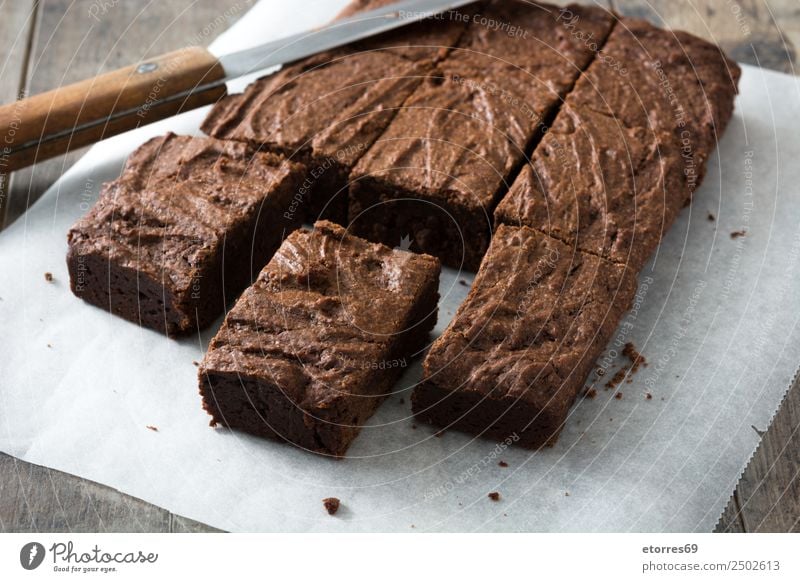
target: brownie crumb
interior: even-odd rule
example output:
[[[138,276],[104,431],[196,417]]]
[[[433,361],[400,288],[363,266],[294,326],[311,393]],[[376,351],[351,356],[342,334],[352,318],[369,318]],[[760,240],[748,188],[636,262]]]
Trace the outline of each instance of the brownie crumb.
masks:
[[[597,393],[596,389],[592,387],[586,392],[585,397],[592,399],[596,397]]]
[[[340,507],[340,500],[334,497],[330,497],[322,500],[324,506],[326,510],[329,515],[335,515]]]
[[[192,361],[192,364],[197,367],[199,367],[200,363],[197,361]]]
[[[611,389],[616,388],[619,384],[623,382],[628,371],[628,367],[623,367],[617,371],[613,377],[605,385],[606,389]]]
[[[154,432],[158,432],[159,430],[156,426],[152,425],[146,425],[146,428]]]
[[[415,430],[417,429],[417,425],[416,424],[412,424],[411,427],[411,428]]]
[[[622,392],[618,392],[614,395],[615,399],[621,400],[623,398],[623,394]]]
[[[730,235],[731,239],[735,239],[734,240],[747,235],[747,231],[746,229],[742,229],[742,230],[731,232]]]
[[[645,398],[648,400],[651,400],[652,398],[652,394],[648,392],[648,393],[645,394]]]
[[[465,286],[469,286],[469,285],[465,280],[461,279],[460,278],[459,283],[460,285]]]
[[[444,435],[445,431],[437,431],[434,435],[435,437],[440,438]]]
[[[570,493],[567,491],[565,491],[565,496],[568,497],[570,496]]]
[[[499,501],[500,497],[500,494],[497,492],[490,492],[488,495],[489,498],[493,501]]]
[[[406,402],[405,401],[404,398],[400,398],[399,400],[399,404],[402,405]]]
[[[499,466],[505,468],[509,466],[507,462],[501,460],[498,464]]]
[[[631,374],[635,374],[641,366],[647,367],[648,363],[644,356],[640,353],[638,351],[632,342],[625,343],[622,353],[628,358],[631,363],[631,369],[630,367]]]
[[[715,221],[715,216],[713,213],[709,212],[707,217],[708,221],[712,221],[711,222]]]
[[[51,343],[47,343],[47,348],[52,348],[52,344]]]
[[[54,278],[51,272],[45,272],[44,275],[45,280],[48,282],[53,282],[54,280]]]

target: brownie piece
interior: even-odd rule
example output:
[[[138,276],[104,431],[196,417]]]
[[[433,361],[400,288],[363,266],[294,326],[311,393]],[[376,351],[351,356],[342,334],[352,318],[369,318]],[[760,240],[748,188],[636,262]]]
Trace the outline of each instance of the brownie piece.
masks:
[[[406,101],[389,126],[355,166],[351,174],[349,222],[356,233],[371,240],[395,246],[403,241],[412,249],[438,256],[448,266],[476,271],[491,239],[492,214],[528,154],[541,136],[541,125],[545,124],[590,58],[583,43],[572,34],[582,26],[600,43],[612,26],[611,16],[603,10],[573,7],[586,17],[569,30],[558,9],[538,7],[521,2],[491,3],[477,13],[456,49],[437,66],[437,72],[420,85]],[[510,38],[508,34],[492,29],[487,22],[508,23],[529,35]],[[491,46],[493,54],[481,54]]]
[[[73,293],[88,302],[141,325],[175,336],[195,332],[211,323],[272,256],[286,232],[297,227],[297,221],[286,217],[304,169],[271,154],[253,153],[245,144],[171,134],[148,141],[131,155],[120,178],[105,185],[97,204],[69,230],[67,259]]]
[[[614,118],[589,109],[573,109],[567,100],[551,129],[535,150],[530,164],[524,168],[495,212],[495,224],[524,225],[538,229],[584,251],[604,257],[612,261],[627,264],[637,271],[643,266],[686,202],[687,189],[682,170],[684,161],[669,134],[655,134],[646,128],[627,128]]]
[[[593,59],[613,28],[614,18],[610,12],[597,7],[572,4],[564,7],[530,2],[526,0],[492,0],[481,7],[457,45],[448,55],[445,67],[453,74],[476,80],[490,80],[505,87],[510,82],[527,91],[522,96],[529,100],[531,88],[544,90],[550,101],[535,109],[547,109],[569,92],[578,77]]]
[[[623,18],[611,34],[599,58],[590,66],[568,98],[572,106],[593,109],[613,116],[628,127],[648,128],[655,133],[672,133],[684,157],[683,171],[690,189],[694,190],[702,181],[706,164],[733,113],[734,101],[741,72],[737,64],[725,56],[718,46],[687,33],[660,29],[642,20]]]
[[[369,239],[393,246],[408,238],[412,250],[433,254],[450,266],[476,270],[491,237],[491,212],[496,201],[507,186],[504,181],[521,163],[535,123],[522,109],[511,108],[500,98],[482,86],[462,84],[449,79],[429,78],[411,97],[378,142],[362,157],[351,175],[350,225],[356,233]]]
[[[417,418],[433,424],[499,440],[516,436],[521,447],[534,448],[555,442],[572,404],[581,389],[594,362],[609,341],[623,313],[630,305],[635,292],[635,278],[628,268],[579,251],[532,229],[500,225],[469,294],[444,333],[433,345],[424,363],[423,380],[412,393],[412,408]]]
[[[306,199],[302,218],[312,221],[321,216],[344,223],[347,210],[347,176],[353,159],[357,159],[381,133],[405,99],[420,82],[425,68],[398,56],[384,52],[370,52],[354,54],[327,52],[304,60],[254,82],[243,93],[230,95],[218,102],[204,121],[202,130],[214,138],[243,141],[301,162],[308,167],[307,183],[303,187]]]
[[[439,263],[434,257],[395,250],[354,237],[334,223],[319,221],[312,231],[296,230],[286,240],[252,286],[247,289],[225,319],[200,366],[199,378],[204,407],[212,417],[211,425],[220,424],[260,436],[285,440],[305,449],[335,456],[342,456],[363,425],[389,391],[408,360],[425,347],[437,316]]]

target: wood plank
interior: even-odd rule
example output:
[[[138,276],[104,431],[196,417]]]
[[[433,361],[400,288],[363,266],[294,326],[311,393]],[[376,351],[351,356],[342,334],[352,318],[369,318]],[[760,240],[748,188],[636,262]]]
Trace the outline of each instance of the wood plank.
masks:
[[[40,0],[39,23],[35,32],[27,73],[26,89],[29,94],[39,93],[190,45],[207,45],[246,11],[251,3],[244,0],[184,0],[104,3],[93,0]],[[16,172],[11,178],[8,200],[8,221],[16,219],[65,171],[84,153],[85,148],[59,158],[42,162],[31,168]]]
[[[0,452],[0,530],[7,532],[189,532],[206,532],[219,531],[194,521],[171,514],[167,511],[108,487],[55,470],[21,461]]]
[[[746,530],[752,532],[800,532],[800,377],[798,377],[785,399],[776,417],[762,438],[760,445],[737,486],[737,492],[740,502],[740,513]]]
[[[24,73],[27,68],[27,63],[36,15],[36,5],[35,0],[0,0],[0,9],[4,17],[0,20],[0,53],[2,60],[0,64],[0,103],[9,103],[18,99],[21,90],[24,86]],[[9,176],[3,172],[3,164],[0,160],[0,231],[5,223],[5,216],[7,207]]]
[[[737,0],[733,2],[721,2],[717,0],[694,0],[690,2],[676,2],[672,0],[612,0],[614,7],[623,15],[647,19],[661,26],[687,31],[717,43],[732,57],[738,61],[790,73],[795,71],[796,48],[800,38],[800,8],[795,0]]]

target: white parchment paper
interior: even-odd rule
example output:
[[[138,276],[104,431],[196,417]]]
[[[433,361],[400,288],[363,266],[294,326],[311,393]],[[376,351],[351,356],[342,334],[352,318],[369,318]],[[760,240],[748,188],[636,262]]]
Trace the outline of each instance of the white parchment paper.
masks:
[[[755,428],[766,429],[800,362],[800,155],[800,89],[797,79],[745,66],[736,113],[692,205],[685,210],[640,278],[639,301],[620,327],[609,352],[632,340],[651,363],[622,385],[623,399],[616,399],[599,384],[596,398],[579,401],[556,447],[533,453],[450,432],[438,439],[428,427],[413,428],[408,393],[420,372],[414,365],[341,462],[319,458],[286,445],[211,428],[199,402],[195,365],[215,327],[201,337],[175,342],[86,305],[70,295],[65,261],[67,229],[95,201],[101,182],[115,178],[127,154],[146,139],[170,129],[179,133],[195,133],[205,112],[192,113],[109,140],[93,148],[25,215],[0,236],[0,449],[17,457],[104,483],[188,517],[233,531],[630,531],[711,531],[759,440]],[[304,2],[302,11],[286,2],[261,2],[212,46],[218,54],[324,23],[347,1]],[[439,332],[469,289],[458,281],[471,278],[446,269],[443,280]],[[334,519],[322,511],[321,498],[339,496],[344,506]],[[502,494],[499,503],[486,498],[491,490]],[[733,240],[729,233],[743,229],[747,235]],[[54,283],[45,282],[44,272],[54,273]]]

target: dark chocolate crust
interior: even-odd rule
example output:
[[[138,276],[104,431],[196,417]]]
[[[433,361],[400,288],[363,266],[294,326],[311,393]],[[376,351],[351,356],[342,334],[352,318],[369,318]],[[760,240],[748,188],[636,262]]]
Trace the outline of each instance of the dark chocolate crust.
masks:
[[[584,251],[640,269],[654,250],[685,204],[689,193],[682,174],[683,161],[669,134],[654,134],[645,128],[629,129],[612,117],[587,109],[574,109],[566,104],[561,110],[552,127],[534,153],[530,164],[525,167],[495,212],[496,224],[525,225],[536,228]]]
[[[450,266],[476,270],[491,238],[491,212],[496,201],[507,186],[503,180],[521,163],[535,123],[522,110],[509,108],[504,101],[480,85],[467,85],[449,79],[429,78],[412,96],[380,139],[358,163],[351,176],[350,222],[354,232],[368,239],[396,246],[409,235],[412,250],[433,254]]]
[[[613,27],[611,14],[598,8],[572,7],[574,13],[551,7],[515,2],[491,2],[480,9],[455,48],[437,67],[437,71],[415,90],[378,140],[360,160],[351,173],[349,221],[356,234],[392,246],[409,236],[413,249],[438,256],[447,266],[475,271],[490,242],[494,209],[541,135],[541,125],[548,120],[592,56],[578,31],[600,44]],[[510,37],[508,32],[483,24],[487,21],[510,24],[527,36]]]
[[[690,190],[696,189],[702,181],[707,161],[732,116],[741,70],[737,64],[725,56],[718,46],[685,32],[660,29],[643,20],[622,18],[603,48],[603,58],[597,59],[581,78],[568,100],[575,107],[588,108],[612,116],[628,128],[645,128],[656,134],[672,134],[686,161],[682,170]]]
[[[131,155],[120,178],[104,186],[99,202],[69,231],[67,260],[73,293],[90,303],[143,326],[176,336],[193,332],[210,324],[252,279],[277,248],[285,234],[298,226],[298,222],[287,217],[303,168],[269,154],[254,154],[245,144],[170,134],[148,141]]]
[[[439,261],[433,257],[392,249],[356,238],[334,223],[317,222],[313,231],[299,230],[289,236],[256,281],[239,299],[211,344],[198,372],[204,408],[212,415],[212,425],[220,424],[256,435],[287,441],[312,451],[340,457],[391,388],[407,361],[425,347],[437,315]]]
[[[227,96],[214,107],[203,123],[202,130],[210,136],[221,139],[242,141],[301,162],[314,171],[309,173],[310,183],[305,215],[311,221],[322,216],[340,222],[344,222],[347,206],[346,177],[351,165],[373,142],[391,120],[397,109],[423,78],[425,68],[392,54],[384,52],[356,53],[332,52],[318,55],[286,67],[253,83],[242,93]]]
[[[554,442],[593,364],[612,336],[622,315],[631,303],[636,287],[633,272],[625,267],[579,251],[557,240],[526,227],[503,226],[499,227],[469,294],[445,332],[433,345],[424,363],[423,381],[412,393],[412,408],[418,419],[449,429],[455,429],[500,440],[511,437],[523,447],[534,448]]]

